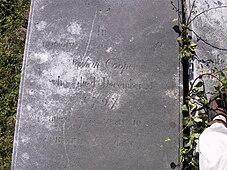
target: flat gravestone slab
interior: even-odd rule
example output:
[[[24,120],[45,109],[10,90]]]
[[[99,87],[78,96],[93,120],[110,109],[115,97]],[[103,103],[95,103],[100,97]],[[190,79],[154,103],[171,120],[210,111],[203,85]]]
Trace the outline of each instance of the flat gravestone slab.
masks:
[[[57,0],[32,0],[29,25],[23,68],[17,119],[12,166],[14,170],[149,170],[162,170],[171,169],[170,164],[173,162],[178,165],[179,151],[179,84],[179,72],[178,47],[175,40],[176,36],[172,28],[172,21],[176,14],[172,9],[170,1],[161,0]],[[166,137],[172,138],[171,142],[165,142]]]

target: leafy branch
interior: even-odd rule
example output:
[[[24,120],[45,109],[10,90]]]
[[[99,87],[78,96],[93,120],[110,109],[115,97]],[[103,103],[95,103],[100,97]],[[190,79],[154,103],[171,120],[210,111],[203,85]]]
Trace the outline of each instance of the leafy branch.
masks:
[[[201,74],[197,77],[191,82],[189,82],[189,85],[182,109],[186,115],[183,120],[183,129],[181,133],[183,132],[183,145],[180,150],[181,154],[180,159],[184,166],[184,170],[195,170],[199,169],[198,154],[195,149],[200,135],[207,126],[208,120],[208,116],[207,112],[209,107],[208,95],[217,94],[221,94],[227,91],[227,75],[226,77],[227,68],[220,69],[214,68],[209,72]],[[178,19],[174,19],[173,21],[178,23],[177,31],[176,32],[180,35],[177,39],[180,48],[179,52],[179,56],[182,61],[183,67],[185,63],[187,64],[196,56],[196,49],[198,45],[195,42],[192,37],[193,30],[190,28],[193,21],[200,16],[212,10],[223,8],[227,8],[227,6],[219,6],[210,8],[203,11],[197,14],[196,15],[194,11],[196,0],[193,0],[191,7],[188,11],[187,7],[186,0],[182,0],[182,12],[171,2],[173,8],[179,15]],[[212,92],[208,92],[206,83],[210,77],[215,82],[214,89]],[[184,133],[187,128],[189,133]],[[185,71],[188,72],[187,68]]]

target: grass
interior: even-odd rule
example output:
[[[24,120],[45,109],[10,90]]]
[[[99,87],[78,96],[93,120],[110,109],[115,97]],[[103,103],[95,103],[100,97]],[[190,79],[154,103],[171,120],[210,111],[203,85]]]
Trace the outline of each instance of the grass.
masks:
[[[0,170],[9,170],[10,168],[12,152],[13,144],[13,140],[14,130],[16,115],[16,109],[17,105],[19,88],[21,68],[22,66],[23,54],[25,41],[26,31],[28,16],[29,0],[0,0]]]

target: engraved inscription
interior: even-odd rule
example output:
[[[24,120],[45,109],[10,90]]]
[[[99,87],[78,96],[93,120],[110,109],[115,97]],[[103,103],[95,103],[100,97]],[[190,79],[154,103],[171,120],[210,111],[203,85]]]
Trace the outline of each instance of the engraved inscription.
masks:
[[[106,50],[111,46],[111,42],[108,38],[107,40],[102,40],[101,42],[101,40],[95,44],[95,50],[97,51],[101,49],[102,50]]]
[[[81,140],[80,140],[75,137],[67,137],[67,138],[63,136],[59,136],[61,135],[57,136],[41,136],[39,137],[39,141],[41,140],[48,143],[49,144],[53,144],[51,145],[55,144],[60,145],[58,144],[65,145],[81,145]]]
[[[72,42],[64,42],[66,43],[58,42],[48,41],[44,41],[43,43],[43,47],[47,49],[58,49],[67,50],[71,50],[78,49],[79,45],[78,43]]]
[[[124,126],[125,124],[125,120],[121,119],[117,119],[117,120],[109,118],[106,120],[104,120],[106,125],[108,126],[112,125],[110,126]]]
[[[94,6],[98,6],[99,4],[100,3],[95,0],[84,0],[84,3],[86,7]]]
[[[88,68],[93,69],[91,68],[95,69],[98,69],[100,64],[99,62],[93,62],[89,59],[91,58],[87,58],[86,60],[79,61],[75,59],[73,59],[73,65],[77,67],[78,68],[83,68],[90,69]]]
[[[154,81],[146,82],[136,82],[132,79],[126,80],[119,82],[111,80],[105,77],[102,77],[101,79],[97,77],[91,77],[90,79],[86,79],[83,77],[82,76],[78,79],[77,79],[74,77],[72,82],[70,82],[62,80],[60,76],[58,76],[58,78],[54,80],[54,79],[48,81],[50,82],[54,85],[59,87],[75,89],[88,88],[93,88],[97,87],[104,88],[121,89],[130,90],[152,90]]]
[[[141,120],[136,119],[118,118],[113,118],[109,117],[111,118],[106,118],[98,120],[94,119],[82,120],[84,119],[82,119],[76,123],[71,123],[63,129],[58,128],[59,132],[62,132],[62,130],[67,134],[67,131],[71,131],[71,129],[76,129],[77,132],[89,133],[89,129],[93,129],[95,127],[103,128],[112,127],[117,127],[119,128],[127,126],[131,128],[142,129],[143,129],[144,132],[143,135],[147,135],[152,129],[160,123],[153,119]],[[71,137],[63,135],[58,135],[56,136],[41,136],[39,137],[42,141],[52,145],[78,146],[87,145],[93,146],[98,145],[104,147],[112,147],[116,148],[127,147],[133,147],[136,141],[132,139],[132,136],[122,135],[120,135],[109,137],[98,136],[94,138],[90,139],[81,138],[77,136],[78,137]],[[66,121],[66,120],[70,121],[72,119],[70,118],[64,117],[54,116],[49,119],[49,121],[56,121],[57,125],[63,127],[62,123]],[[148,129],[148,131],[144,131],[146,129]]]
[[[106,36],[107,35],[107,31],[105,27],[106,26],[100,25],[98,25],[97,28],[97,35],[102,36]]]
[[[61,136],[57,136],[55,137],[54,138],[54,143],[56,144],[60,144],[73,145],[77,145],[78,143],[78,142],[77,138],[73,137],[71,138],[67,138],[67,139]]]
[[[81,130],[82,128],[81,124],[83,124],[90,128],[97,127],[103,127],[101,128],[108,127],[117,127],[121,128],[122,127],[126,127],[126,126],[131,128],[144,129],[149,129],[153,128],[153,127],[158,125],[158,122],[151,118],[150,118],[146,120],[141,120],[134,118],[130,119],[124,118],[114,118],[108,117],[110,118],[105,118],[97,120],[95,119],[81,120],[77,123],[72,123],[68,129],[70,128],[74,129]],[[163,122],[163,120],[159,120],[159,122]],[[76,127],[77,125],[78,127],[78,128]]]
[[[123,139],[119,137],[119,138],[114,141],[114,146],[119,147],[124,147],[128,146],[132,147],[133,145],[133,141],[128,139]]]
[[[73,65],[79,69],[79,68],[94,69],[100,69],[101,66],[105,66],[103,67],[107,69],[107,70],[116,71],[120,73],[121,75],[125,72],[130,70],[133,71],[140,67],[139,66],[134,64],[132,64],[128,62],[123,61],[117,58],[110,58],[105,61],[106,62],[101,63],[96,61],[94,62],[89,58],[84,59],[86,60],[81,60],[73,58],[72,63]]]
[[[129,69],[134,70],[135,70],[137,66],[138,68],[138,66],[126,63],[127,62],[122,62],[122,61],[116,58],[111,58],[107,60],[106,59],[105,66],[108,70],[109,69],[113,70],[117,70],[121,73],[119,74],[123,74],[126,70],[131,70]]]
[[[119,101],[118,97],[110,97],[112,98],[101,96],[91,96],[85,95],[81,97],[81,99],[80,104],[85,105],[85,106],[90,108],[101,107],[105,107],[105,106],[109,108],[110,109],[114,109],[116,105],[117,105]]]
[[[97,137],[93,139],[89,140],[90,139],[85,140],[78,137],[66,137],[62,136],[58,135],[60,136],[52,136],[54,137],[48,136],[44,137],[40,137],[41,140],[50,144],[55,145],[77,146],[81,146],[89,144],[91,146],[96,146],[98,145],[104,147],[108,146],[109,147],[119,148],[120,147],[133,147],[133,146],[135,143],[135,141],[134,141],[128,137],[124,136],[121,137],[119,136],[109,138],[105,137]]]
[[[59,87],[68,88],[73,88],[71,89],[76,88],[74,89],[83,88],[95,88],[96,86],[96,81],[97,83],[96,77],[94,77],[88,80],[83,78],[82,75],[79,79],[73,78],[73,81],[71,82],[61,80],[61,78],[59,75],[58,77],[55,81],[54,79],[48,81],[50,82],[54,85]]]
[[[65,122],[70,121],[70,117],[66,116],[59,116],[55,115],[57,116],[49,116],[48,119],[49,122]]]
[[[126,119],[120,118],[116,119],[112,118],[107,118],[109,119],[103,119],[102,125],[103,123],[106,126],[115,126],[119,127],[124,126],[128,126],[136,128],[150,128],[157,125],[158,124],[155,120],[151,119],[146,120],[130,119]]]
[[[127,89],[143,90],[151,90],[153,87],[153,82],[147,83],[137,83],[133,82],[132,78],[131,80],[130,78],[128,82],[120,82],[122,83],[112,81],[107,78],[103,77],[102,86],[104,88],[112,88]]]
[[[109,7],[106,7],[105,9],[105,7],[101,9],[100,5],[101,6],[99,1],[93,0],[84,0],[84,4],[87,8],[92,7],[96,7],[99,9],[97,10],[106,11],[110,10],[110,6],[112,8],[117,6],[118,7],[123,7],[124,5],[124,0],[114,0],[114,2],[113,4],[113,0],[104,0],[106,4],[109,4]]]

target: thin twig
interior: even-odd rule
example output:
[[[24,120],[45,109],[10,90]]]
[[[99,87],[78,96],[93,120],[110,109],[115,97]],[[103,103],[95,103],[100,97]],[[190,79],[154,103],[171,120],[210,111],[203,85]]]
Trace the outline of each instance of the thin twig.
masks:
[[[205,13],[215,9],[226,8],[227,6],[219,6],[217,7],[210,8],[208,9],[203,11],[196,15],[189,21],[187,26],[191,24],[192,22],[193,21],[199,16]]]
[[[181,16],[180,18],[181,12],[178,10],[180,9],[175,6],[173,1],[171,1],[171,5],[172,5],[174,10],[178,13],[178,20],[180,24],[181,22]]]
[[[194,0],[191,8],[190,11],[186,24],[187,26],[189,22],[192,14],[193,9],[195,5],[195,1],[197,0]]]
[[[222,82],[223,83],[221,79],[220,79],[212,73],[206,73],[202,74],[199,76],[192,82],[189,92],[191,91],[195,83],[198,79],[202,79],[203,76],[211,76],[216,79],[220,82]],[[224,70],[223,68],[222,70],[220,70],[217,72],[215,73],[218,73]]]

